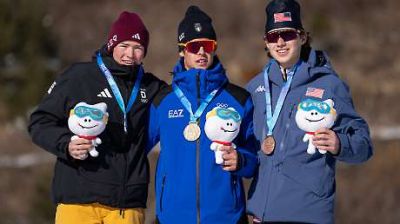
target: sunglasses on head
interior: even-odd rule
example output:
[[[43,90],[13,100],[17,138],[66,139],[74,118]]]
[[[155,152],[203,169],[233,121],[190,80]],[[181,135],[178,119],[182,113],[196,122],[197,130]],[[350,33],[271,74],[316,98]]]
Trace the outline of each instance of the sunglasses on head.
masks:
[[[296,30],[284,30],[280,31],[275,31],[268,33],[264,36],[264,40],[265,40],[270,43],[277,43],[280,37],[281,38],[285,41],[285,42],[293,40],[297,38],[297,37],[300,33],[300,31]]]
[[[178,45],[184,47],[187,51],[191,53],[196,54],[198,53],[201,47],[203,47],[204,52],[209,53],[209,54],[213,52],[217,49],[217,42],[214,40],[197,40],[189,42],[188,42],[184,44],[180,44]]]

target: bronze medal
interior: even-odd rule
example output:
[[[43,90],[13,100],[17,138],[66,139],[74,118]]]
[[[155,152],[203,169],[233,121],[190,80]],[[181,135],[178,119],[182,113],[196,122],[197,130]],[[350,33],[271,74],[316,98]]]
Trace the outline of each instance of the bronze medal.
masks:
[[[196,141],[200,136],[201,132],[200,128],[197,123],[189,123],[185,128],[183,132],[184,138],[188,141]]]
[[[264,140],[261,147],[262,151],[267,155],[271,154],[274,151],[275,147],[275,140],[272,135],[268,136],[264,139]]]

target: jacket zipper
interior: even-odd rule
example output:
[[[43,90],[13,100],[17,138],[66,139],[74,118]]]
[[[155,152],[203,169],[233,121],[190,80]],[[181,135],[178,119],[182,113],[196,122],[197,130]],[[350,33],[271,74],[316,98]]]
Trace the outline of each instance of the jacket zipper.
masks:
[[[234,196],[234,208],[236,209],[238,205],[238,196],[236,187],[237,183],[236,176],[232,176],[232,184]]]
[[[124,202],[126,187],[127,178],[127,174],[128,164],[126,155],[124,152],[123,157],[124,161],[123,168],[123,172],[122,170],[123,176],[121,193],[119,201],[120,206],[118,207],[122,208],[120,210],[120,215],[123,219],[124,217],[124,209],[122,209]],[[123,84],[123,86],[125,90],[125,97],[124,104],[127,105],[127,103],[129,100],[129,85],[126,80],[121,80]],[[127,133],[124,134],[127,135]],[[125,138],[124,141],[125,143]]]
[[[123,178],[121,194],[120,199],[120,214],[123,219],[124,217],[124,210],[122,204],[124,204],[125,193],[126,189],[127,173],[127,167],[128,165],[126,156],[125,154],[123,155],[124,161]]]
[[[296,104],[293,104],[290,109],[289,115],[286,123],[285,124],[285,129],[282,142],[281,142],[280,146],[279,146],[282,151],[285,146],[283,142],[287,141],[286,140],[287,134],[290,127],[290,125],[292,114],[296,107]],[[286,154],[286,149],[284,153]],[[285,154],[284,156],[286,156]]]
[[[197,182],[196,186],[197,204],[197,223],[200,224],[200,139],[199,137],[196,141],[196,176]],[[197,105],[199,108],[200,102],[200,79],[199,74],[196,75],[197,91]],[[199,126],[200,121],[198,118],[197,123]]]
[[[165,184],[166,176],[163,176],[162,183],[162,187],[160,197],[160,203],[159,201],[160,205],[160,210],[162,213],[163,207],[163,203],[162,205],[163,200],[163,196]]]
[[[257,218],[261,218],[263,222],[264,221],[268,215],[266,211],[267,211],[269,202],[269,198],[271,186],[271,182],[268,182],[267,187],[266,201],[262,216]],[[288,122],[286,123],[285,124],[285,129],[283,137],[283,141],[285,141],[288,130],[290,126],[290,122],[291,120],[292,114],[294,111],[296,107],[296,104],[293,104],[290,110],[288,118]],[[281,143],[279,146],[280,149],[284,147],[285,146]],[[266,172],[270,172],[269,170]],[[272,167],[271,169],[273,169]],[[286,155],[286,152],[285,153]]]
[[[120,202],[121,204],[122,205],[124,202],[126,187],[127,177],[128,163],[125,152],[123,156],[124,157],[124,161],[123,168],[124,166],[123,175],[122,186]],[[124,82],[125,86],[125,95],[127,100],[126,100],[128,103],[129,99],[129,89],[127,83]],[[122,218],[125,218],[125,214],[124,209],[121,209],[120,212]],[[128,114],[126,119],[128,120],[128,116]],[[125,133],[126,136],[129,133]],[[126,140],[127,139],[124,139],[124,143]],[[127,125],[126,123],[127,127],[128,127],[128,124]],[[127,103],[124,104],[127,105]],[[128,122],[127,120],[127,124]]]

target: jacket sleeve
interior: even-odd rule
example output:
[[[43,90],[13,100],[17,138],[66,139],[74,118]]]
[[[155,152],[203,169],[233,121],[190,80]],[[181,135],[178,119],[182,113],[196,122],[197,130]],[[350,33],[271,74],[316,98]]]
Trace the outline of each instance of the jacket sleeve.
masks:
[[[67,105],[67,91],[69,84],[67,71],[56,79],[38,106],[31,115],[28,130],[32,138],[33,142],[42,148],[60,158],[67,159],[69,158],[67,148],[72,134],[69,129],[67,123],[68,116]]]
[[[258,148],[258,142],[255,137],[253,127],[253,110],[254,110],[252,101],[250,95],[246,101],[244,114],[240,128],[239,136],[238,141],[237,148],[239,159],[239,169],[234,173],[240,176],[249,178],[253,176],[256,169],[258,165],[258,161],[257,157],[256,152]]]
[[[158,111],[156,106],[152,103],[150,110],[149,122],[148,135],[146,151],[148,153],[152,150],[154,146],[158,143],[160,139],[159,125]]]
[[[338,160],[350,163],[360,163],[366,161],[372,156],[373,150],[368,125],[365,120],[360,117],[355,111],[349,89],[345,83],[341,83],[341,85],[338,85],[334,91],[335,97],[334,101],[338,116],[333,129],[336,133],[340,141],[340,149],[339,153],[336,157]]]

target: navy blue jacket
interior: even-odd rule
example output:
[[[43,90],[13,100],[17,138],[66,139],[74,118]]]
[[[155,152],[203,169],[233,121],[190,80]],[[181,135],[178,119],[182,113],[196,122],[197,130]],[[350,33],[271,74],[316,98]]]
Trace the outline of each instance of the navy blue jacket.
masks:
[[[159,92],[152,104],[150,112],[150,147],[160,141],[161,149],[156,172],[156,213],[160,223],[165,224],[171,223],[176,224],[183,223],[188,224],[195,223],[214,224],[219,223],[224,224],[240,223],[245,217],[245,196],[241,177],[251,177],[256,169],[257,163],[256,152],[257,145],[252,125],[253,106],[250,94],[245,90],[228,82],[224,69],[215,56],[216,63],[209,70],[195,69],[185,70],[182,64],[182,57],[174,69],[173,83],[181,89],[192,105],[192,111],[196,111],[201,101],[212,91],[218,87],[223,86],[207,107],[199,119],[199,125],[202,131],[199,140],[191,142],[184,139],[183,130],[189,122],[189,114],[174,92],[171,87]],[[239,134],[234,141],[239,153],[239,170],[232,172],[224,171],[220,165],[215,164],[215,154],[210,148],[211,141],[207,137],[204,131],[204,126],[207,112],[217,106],[222,107],[234,107],[242,118]]]
[[[372,147],[367,124],[354,110],[352,99],[347,86],[335,73],[323,52],[312,50],[309,56],[308,62],[302,62],[294,76],[292,84],[273,132],[277,147],[272,155],[267,156],[260,149],[258,153],[260,164],[259,169],[250,189],[248,203],[248,212],[265,221],[290,221],[312,223],[334,223],[335,171],[336,160],[352,163],[358,163],[368,160],[372,154]],[[297,126],[295,119],[298,104],[308,98],[314,98],[308,95],[306,90],[312,91],[312,87],[323,92],[320,100],[332,99],[337,113],[337,120],[332,128],[336,133],[341,143],[339,155],[325,154],[316,153],[311,155],[306,153],[308,143],[302,141],[305,132]],[[255,133],[259,141],[263,140],[267,131],[265,120],[266,103],[265,98],[264,76],[262,72],[249,82],[247,89],[252,95],[255,109],[254,118]],[[274,110],[281,88],[284,84],[279,65],[274,61],[271,66],[269,76],[272,95],[272,107]]]

